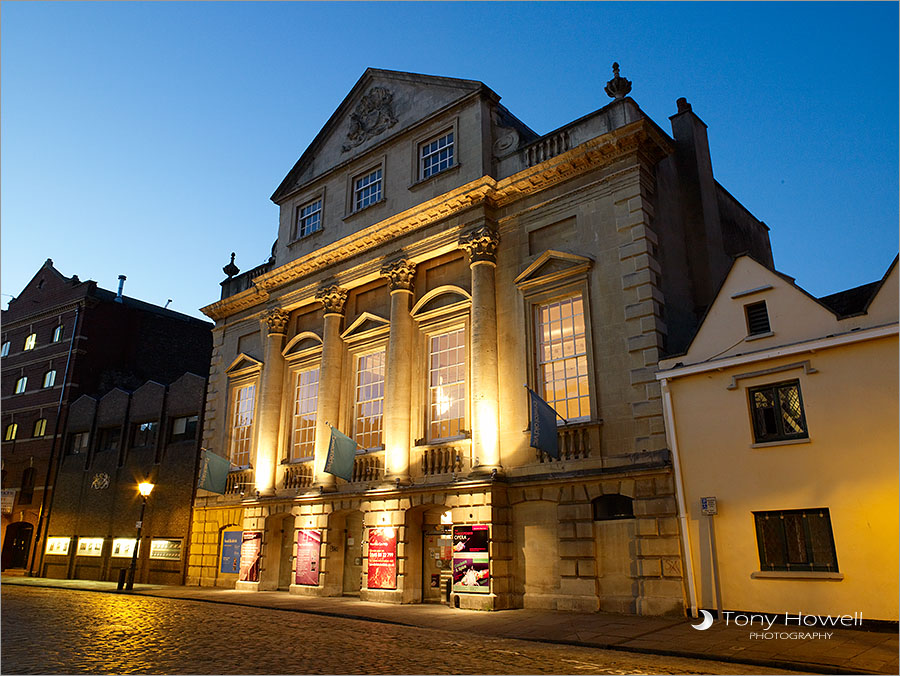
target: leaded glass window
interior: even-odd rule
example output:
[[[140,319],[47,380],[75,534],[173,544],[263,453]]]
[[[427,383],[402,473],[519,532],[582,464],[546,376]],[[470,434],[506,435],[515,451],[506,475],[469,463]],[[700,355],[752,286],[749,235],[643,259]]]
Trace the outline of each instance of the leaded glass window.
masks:
[[[791,381],[749,390],[755,441],[759,443],[773,441],[808,438],[808,434],[800,389],[799,381]]]
[[[814,509],[754,512],[761,570],[838,572],[837,562],[829,511],[827,508]]]

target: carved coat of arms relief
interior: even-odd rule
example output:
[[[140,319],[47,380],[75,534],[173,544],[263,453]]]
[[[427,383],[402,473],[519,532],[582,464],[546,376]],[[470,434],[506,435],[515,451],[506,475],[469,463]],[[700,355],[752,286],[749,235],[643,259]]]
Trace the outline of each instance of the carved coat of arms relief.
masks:
[[[367,140],[382,133],[396,124],[398,120],[394,115],[392,104],[393,94],[387,89],[383,87],[373,87],[363,97],[350,116],[350,127],[347,137],[347,142],[342,145],[342,152],[346,152],[358,146]]]

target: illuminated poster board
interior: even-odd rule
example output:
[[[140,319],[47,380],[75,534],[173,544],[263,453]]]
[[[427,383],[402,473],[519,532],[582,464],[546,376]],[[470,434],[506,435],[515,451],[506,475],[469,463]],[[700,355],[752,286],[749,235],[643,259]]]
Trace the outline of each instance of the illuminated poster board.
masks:
[[[82,556],[87,556],[98,557],[102,555],[103,542],[104,542],[103,538],[78,538],[78,544],[77,555]]]
[[[453,578],[452,590],[457,592],[476,593],[490,593],[490,570],[489,547],[490,533],[488,525],[467,525],[465,526],[453,526],[453,560],[452,564]]]
[[[68,537],[48,537],[46,547],[46,554],[61,555],[68,555],[71,539]]]
[[[151,544],[149,558],[153,559],[170,560],[177,561],[181,559],[182,549],[182,540],[178,539],[152,539]]]
[[[297,536],[295,583],[299,585],[318,585],[320,547],[322,538],[320,530],[299,530]]]
[[[117,538],[113,540],[111,555],[113,557],[123,557],[132,558],[136,542],[135,538]]]
[[[258,582],[259,580],[262,531],[244,531],[242,534],[242,539],[240,555],[240,573],[239,580],[249,582]]]
[[[397,542],[396,529],[392,527],[369,528],[368,551],[368,566],[367,589],[396,589],[396,548]]]
[[[223,536],[221,558],[220,572],[239,574],[240,568],[242,537],[243,531],[224,531]]]

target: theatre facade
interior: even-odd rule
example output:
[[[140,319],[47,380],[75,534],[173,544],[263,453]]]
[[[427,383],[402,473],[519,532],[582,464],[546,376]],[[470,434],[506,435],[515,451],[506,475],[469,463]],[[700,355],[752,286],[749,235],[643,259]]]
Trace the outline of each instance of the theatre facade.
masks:
[[[358,595],[364,600],[395,603],[442,602],[474,610],[523,607],[650,614],[683,613],[685,598],[676,498],[656,370],[660,357],[683,352],[737,253],[748,252],[771,267],[768,229],[713,179],[705,125],[681,98],[667,134],[630,97],[631,83],[615,69],[611,81],[596,85],[599,109],[541,136],[501,105],[499,96],[481,82],[371,69],[365,72],[271,197],[281,210],[277,238],[268,261],[242,274],[231,260],[220,299],[202,310],[216,322],[202,446],[232,463],[223,494],[197,490],[186,583],[313,595]],[[530,446],[528,387],[558,412],[559,459]],[[349,482],[324,471],[333,427],[358,444]]]

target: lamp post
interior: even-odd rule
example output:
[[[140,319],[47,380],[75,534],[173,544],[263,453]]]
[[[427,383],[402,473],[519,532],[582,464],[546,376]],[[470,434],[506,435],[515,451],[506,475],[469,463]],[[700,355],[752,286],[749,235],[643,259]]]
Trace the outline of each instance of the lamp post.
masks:
[[[147,499],[155,485],[148,482],[143,482],[138,485],[138,489],[142,498],[140,517],[136,524],[137,528],[137,536],[133,550],[132,557],[128,579],[126,586],[126,590],[132,590],[134,581],[139,546],[141,539],[141,534]]]

